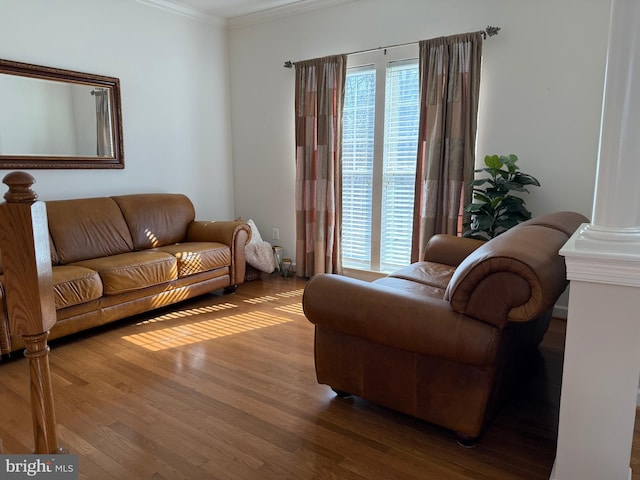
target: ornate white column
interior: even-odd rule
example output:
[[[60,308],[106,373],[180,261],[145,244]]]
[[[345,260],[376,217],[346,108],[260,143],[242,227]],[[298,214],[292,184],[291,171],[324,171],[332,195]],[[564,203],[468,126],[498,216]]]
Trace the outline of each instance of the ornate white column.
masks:
[[[566,257],[568,277],[571,281],[557,449],[555,464],[550,478],[554,480],[631,480],[630,460],[640,371],[640,0],[612,0],[609,38],[596,187],[592,223],[582,226],[559,253]]]
[[[637,131],[640,124],[640,31],[640,3],[636,0],[613,0],[611,9],[610,28],[602,112],[600,146],[595,199],[592,222],[597,226],[611,229],[614,234],[614,241],[619,241],[621,235],[635,234],[635,239],[630,239],[637,243],[640,238],[640,189],[637,182],[640,177],[640,136]]]

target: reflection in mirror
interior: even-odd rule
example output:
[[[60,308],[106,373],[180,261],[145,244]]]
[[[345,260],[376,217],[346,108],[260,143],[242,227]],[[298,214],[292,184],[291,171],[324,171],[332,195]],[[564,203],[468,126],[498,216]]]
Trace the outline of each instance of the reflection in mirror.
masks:
[[[124,168],[121,127],[119,79],[8,61],[0,59],[0,162],[0,168]]]
[[[109,90],[85,85],[58,82],[0,74],[0,103],[2,110],[0,117],[0,155],[45,155],[113,157],[113,142],[111,133],[110,102]]]

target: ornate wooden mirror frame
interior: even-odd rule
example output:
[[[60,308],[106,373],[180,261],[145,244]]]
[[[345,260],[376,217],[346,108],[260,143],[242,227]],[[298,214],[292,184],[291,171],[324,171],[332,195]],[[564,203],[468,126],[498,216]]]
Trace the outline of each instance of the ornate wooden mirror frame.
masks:
[[[120,87],[118,78],[47,67],[0,59],[0,143],[0,169],[124,169],[124,158]]]

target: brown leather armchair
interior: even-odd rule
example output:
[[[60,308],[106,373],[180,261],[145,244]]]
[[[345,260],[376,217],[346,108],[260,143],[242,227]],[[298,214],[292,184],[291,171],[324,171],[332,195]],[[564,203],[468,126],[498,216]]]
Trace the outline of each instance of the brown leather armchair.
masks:
[[[508,384],[518,375],[537,348],[549,325],[553,306],[567,285],[564,259],[557,252],[586,218],[574,212],[557,212],[532,219],[487,242],[446,235],[436,235],[429,241],[423,260],[376,281],[368,282],[329,274],[314,276],[306,285],[303,298],[304,314],[315,326],[315,363],[318,382],[329,385],[341,396],[353,395],[453,430],[461,444],[469,446],[477,442]]]

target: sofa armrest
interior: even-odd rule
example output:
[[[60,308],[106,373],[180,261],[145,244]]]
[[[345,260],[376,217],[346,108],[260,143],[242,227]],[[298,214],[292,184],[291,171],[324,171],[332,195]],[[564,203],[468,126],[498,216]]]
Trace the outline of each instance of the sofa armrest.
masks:
[[[449,301],[455,311],[493,324],[500,327],[511,321],[529,321],[547,312],[555,303],[568,284],[564,259],[558,254],[559,250],[568,240],[567,234],[561,230],[531,223],[523,223],[487,242],[471,254],[456,268],[445,293],[444,299]],[[574,221],[576,228],[581,217],[576,214]]]
[[[304,289],[303,304],[305,316],[318,328],[327,329],[418,354],[436,356],[465,364],[486,365],[497,356],[499,330],[485,323],[476,321],[452,310],[447,302],[437,298],[418,294],[332,274],[320,274],[311,278]]]
[[[199,242],[217,242],[232,246],[238,233],[244,230],[247,235],[247,242],[250,237],[250,228],[246,223],[239,221],[193,221],[188,225],[187,230],[186,241]]]
[[[423,260],[453,266],[457,266],[468,256],[474,251],[487,242],[480,240],[446,234],[436,234],[430,238],[425,249]]]
[[[216,242],[228,245],[231,249],[231,264],[230,268],[231,286],[239,284],[244,282],[246,268],[245,251],[245,246],[249,241],[251,234],[250,228],[246,223],[239,221],[193,221],[188,225],[187,230],[186,241],[197,242]]]

